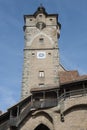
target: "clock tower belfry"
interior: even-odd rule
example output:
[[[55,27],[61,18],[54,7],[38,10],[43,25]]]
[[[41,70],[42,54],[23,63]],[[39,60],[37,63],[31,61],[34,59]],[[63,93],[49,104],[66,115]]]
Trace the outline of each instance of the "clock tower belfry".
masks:
[[[59,60],[58,39],[60,35],[60,30],[61,26],[59,22],[58,21],[58,14],[48,14],[45,10],[45,8],[41,6],[42,7],[38,7],[37,11],[32,15],[24,15],[24,37],[25,41],[24,52],[24,64],[23,68],[22,85],[22,96],[21,94],[22,99],[23,99],[30,95],[32,90],[36,89],[40,89],[53,87],[58,86],[59,88],[59,78],[58,74]]]

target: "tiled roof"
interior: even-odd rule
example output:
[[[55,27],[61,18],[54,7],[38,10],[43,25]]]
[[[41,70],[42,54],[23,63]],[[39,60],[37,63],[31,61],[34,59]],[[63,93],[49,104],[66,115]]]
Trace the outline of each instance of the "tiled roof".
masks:
[[[81,75],[83,76],[79,75],[79,74],[77,70],[73,71],[61,71],[59,74],[60,80],[60,84],[68,83],[82,80],[87,79],[87,75]]]
[[[62,85],[74,83],[82,81],[87,80],[87,75],[79,75],[78,71],[77,70],[71,71],[64,70],[59,72],[59,77],[60,85]],[[60,86],[56,85],[58,86],[50,85],[47,87],[41,87],[33,88],[32,87],[31,92],[42,91],[46,90],[55,89],[59,87]]]

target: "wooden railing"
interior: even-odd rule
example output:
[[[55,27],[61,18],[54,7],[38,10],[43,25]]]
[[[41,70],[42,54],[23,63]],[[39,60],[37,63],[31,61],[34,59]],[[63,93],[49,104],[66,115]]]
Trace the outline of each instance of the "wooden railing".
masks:
[[[24,112],[20,112],[19,115],[15,116],[17,117],[11,116],[10,117],[10,125],[13,126],[18,126],[25,117],[33,110],[35,110],[45,108],[49,108],[57,106],[60,102],[60,101],[64,101],[68,98],[76,98],[80,96],[81,97],[82,96],[86,96],[87,94],[87,89],[78,89],[80,90],[75,90],[62,93],[59,97],[52,99],[43,99],[42,101],[38,100],[38,101],[33,100],[35,101],[31,100],[32,101],[28,102],[28,104],[27,108],[22,111]]]
[[[85,96],[87,95],[87,88],[84,89],[74,90],[62,93],[58,98],[58,104],[62,99],[65,100],[68,98],[75,98]]]

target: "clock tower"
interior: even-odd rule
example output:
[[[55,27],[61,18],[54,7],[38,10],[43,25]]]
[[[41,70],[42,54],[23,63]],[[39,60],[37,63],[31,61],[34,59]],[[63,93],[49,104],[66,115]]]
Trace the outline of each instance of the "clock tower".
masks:
[[[59,58],[58,41],[60,34],[60,30],[61,26],[59,22],[58,21],[58,15],[56,14],[49,14],[46,12],[44,7],[40,6],[33,15],[24,15],[24,36],[25,40],[24,53],[24,64],[23,68],[22,89],[22,93],[21,98],[24,100],[22,100],[10,108],[4,113],[0,115],[0,130],[87,130],[87,75],[84,75],[80,76],[77,70],[66,70],[63,66],[59,64]],[[59,79],[60,76],[60,81]]]
[[[24,37],[25,41],[24,52],[24,64],[23,68],[22,85],[22,92],[21,96],[23,100],[25,98],[30,95],[31,95],[31,91],[35,89],[44,89],[57,86],[59,87],[59,77],[58,73],[59,63],[59,56],[58,43],[58,39],[60,35],[60,30],[61,26],[59,22],[58,21],[58,14],[48,14],[45,9],[44,7],[40,6],[33,15],[24,15]]]

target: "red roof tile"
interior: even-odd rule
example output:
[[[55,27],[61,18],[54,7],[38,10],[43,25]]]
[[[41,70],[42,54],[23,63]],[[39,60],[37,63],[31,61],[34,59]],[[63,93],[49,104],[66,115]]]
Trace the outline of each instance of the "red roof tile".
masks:
[[[79,71],[61,71],[59,74],[60,80],[60,84],[65,83],[76,81],[78,81],[82,80],[87,79],[87,75],[84,75],[80,76],[78,72]]]

